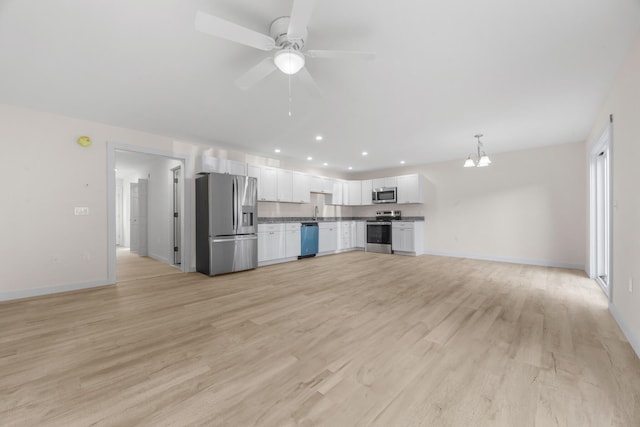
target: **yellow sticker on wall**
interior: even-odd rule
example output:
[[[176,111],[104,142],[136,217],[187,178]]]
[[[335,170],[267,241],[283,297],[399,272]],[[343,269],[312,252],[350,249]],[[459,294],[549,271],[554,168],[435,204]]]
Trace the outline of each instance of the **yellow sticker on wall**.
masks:
[[[82,136],[78,138],[77,143],[80,145],[84,147],[89,147],[92,143],[92,142],[89,136]]]

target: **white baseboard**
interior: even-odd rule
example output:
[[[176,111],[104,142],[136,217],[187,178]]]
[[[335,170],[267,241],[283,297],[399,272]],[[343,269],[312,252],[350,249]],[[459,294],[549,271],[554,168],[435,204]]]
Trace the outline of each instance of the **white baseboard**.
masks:
[[[5,301],[14,300],[39,296],[71,291],[103,286],[110,285],[114,285],[105,280],[91,282],[65,285],[43,288],[25,290],[0,293],[0,301]]]
[[[472,254],[448,253],[447,252],[433,251],[425,250],[424,254],[429,255],[445,256],[449,257],[462,258],[500,262],[521,264],[541,266],[583,270],[585,269],[584,265],[564,263],[551,261],[544,261],[515,258],[509,258],[485,256]]]
[[[150,253],[147,255],[151,258],[164,263],[172,266],[174,265],[173,262],[166,258],[156,254]]]
[[[609,310],[616,321],[638,357],[640,358],[640,337],[636,336],[628,326],[624,320],[621,314],[617,308],[613,303],[609,303]]]

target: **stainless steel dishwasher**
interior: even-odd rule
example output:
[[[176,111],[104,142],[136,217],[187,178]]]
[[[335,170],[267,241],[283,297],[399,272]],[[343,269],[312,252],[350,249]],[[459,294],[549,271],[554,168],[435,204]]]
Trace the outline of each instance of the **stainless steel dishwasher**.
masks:
[[[312,257],[316,255],[318,251],[318,234],[319,234],[317,222],[301,222],[301,254],[298,258]]]

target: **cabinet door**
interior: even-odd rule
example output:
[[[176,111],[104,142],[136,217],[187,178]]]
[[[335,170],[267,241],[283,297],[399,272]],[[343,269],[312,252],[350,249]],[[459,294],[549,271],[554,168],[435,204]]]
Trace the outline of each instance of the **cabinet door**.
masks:
[[[361,205],[372,205],[372,180],[364,180],[362,181],[361,182]]]
[[[249,177],[253,177],[257,179],[257,194],[258,200],[262,200],[261,197],[261,191],[260,187],[261,183],[261,170],[260,166],[249,164],[247,166],[247,174]]]
[[[323,177],[322,180],[322,192],[327,194],[331,194],[333,192],[335,180],[330,178]]]
[[[277,200],[281,202],[292,202],[292,194],[293,188],[292,175],[292,171],[288,170],[277,169]]]
[[[342,205],[343,203],[343,184],[341,181],[333,180],[332,190],[331,193],[332,193],[331,202],[330,204],[335,205]]]
[[[239,175],[246,176],[247,174],[247,164],[243,162],[235,161],[231,160],[227,160],[227,167],[228,173],[235,175]]]
[[[325,227],[319,227],[319,246],[318,250],[320,253],[325,252],[332,252],[336,251],[337,247],[337,234],[336,223],[332,223],[332,224]]]
[[[372,182],[373,188],[382,188],[386,187],[390,188],[397,187],[397,180],[395,176],[393,177],[389,177],[373,179]]]
[[[412,228],[406,228],[404,231],[404,249],[402,250],[409,252],[413,252],[415,251],[414,240],[414,229]]]
[[[262,262],[266,261],[271,260],[273,255],[270,252],[270,247],[271,247],[269,239],[269,232],[265,232],[263,233],[257,233],[258,239],[258,262]]]
[[[225,160],[221,159],[211,156],[202,156],[201,163],[202,168],[202,172],[211,173],[227,173],[226,167]]]
[[[362,188],[361,181],[348,181],[348,200],[347,205],[361,205],[362,197]]]
[[[292,257],[296,257],[300,256],[301,252],[301,240],[300,229],[296,230],[287,230],[285,233],[285,257],[289,258]]]
[[[397,195],[398,203],[423,203],[423,187],[421,184],[421,177],[417,174],[412,175],[398,176],[397,179]]]
[[[323,178],[319,176],[311,176],[310,179],[310,192],[318,193],[322,193],[323,191]]]
[[[364,221],[357,221],[356,224],[356,240],[355,247],[361,248],[365,248],[366,234],[365,236],[366,230],[366,225]]]
[[[305,173],[297,172],[293,172],[293,182],[292,201],[295,203],[310,203],[310,185],[311,177]]]
[[[261,167],[260,173],[259,188],[259,199],[265,201],[277,201],[278,197],[277,174],[277,169],[268,167]]]

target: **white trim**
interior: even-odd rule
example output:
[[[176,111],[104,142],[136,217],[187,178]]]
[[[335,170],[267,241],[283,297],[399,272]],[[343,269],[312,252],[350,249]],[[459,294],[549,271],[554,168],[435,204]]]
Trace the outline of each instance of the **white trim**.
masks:
[[[188,156],[174,153],[166,152],[156,149],[112,142],[107,142],[107,165],[108,183],[107,187],[108,247],[108,284],[112,284],[116,283],[116,247],[115,243],[116,239],[115,210],[115,154],[116,150],[128,151],[138,153],[156,155],[181,161],[183,176],[182,183],[183,187],[182,212],[182,227],[181,244],[183,249],[180,270],[184,272],[191,272],[196,270],[191,267],[191,193],[187,184],[189,181]]]
[[[70,284],[44,288],[34,289],[0,293],[0,301],[5,301],[14,300],[58,293],[92,288],[97,287],[112,285],[104,280],[90,282],[74,284]]]
[[[470,259],[491,261],[539,266],[583,270],[584,272],[584,265],[580,264],[574,264],[550,261],[545,261],[515,258],[485,256],[473,254],[468,254],[452,253],[437,251],[425,251],[424,255],[433,255],[460,258],[466,258]]]
[[[611,303],[613,300],[613,233],[613,187],[612,182],[613,152],[612,148],[613,130],[611,119],[603,127],[597,139],[591,143],[588,154],[589,186],[589,256],[587,269],[585,270],[590,278],[596,280]],[[596,276],[596,234],[594,231],[596,227],[597,216],[596,195],[596,162],[599,153],[608,149],[608,162],[609,166],[608,170],[609,198],[609,241],[608,284],[606,287]]]
[[[178,266],[172,263],[174,262],[160,255],[153,253],[149,253],[147,256],[151,258],[174,267],[180,271],[182,271],[182,269]]]
[[[624,321],[622,315],[614,304],[610,302],[609,306],[609,310],[612,315],[618,324],[620,328],[638,357],[640,358],[640,337],[636,336]]]

